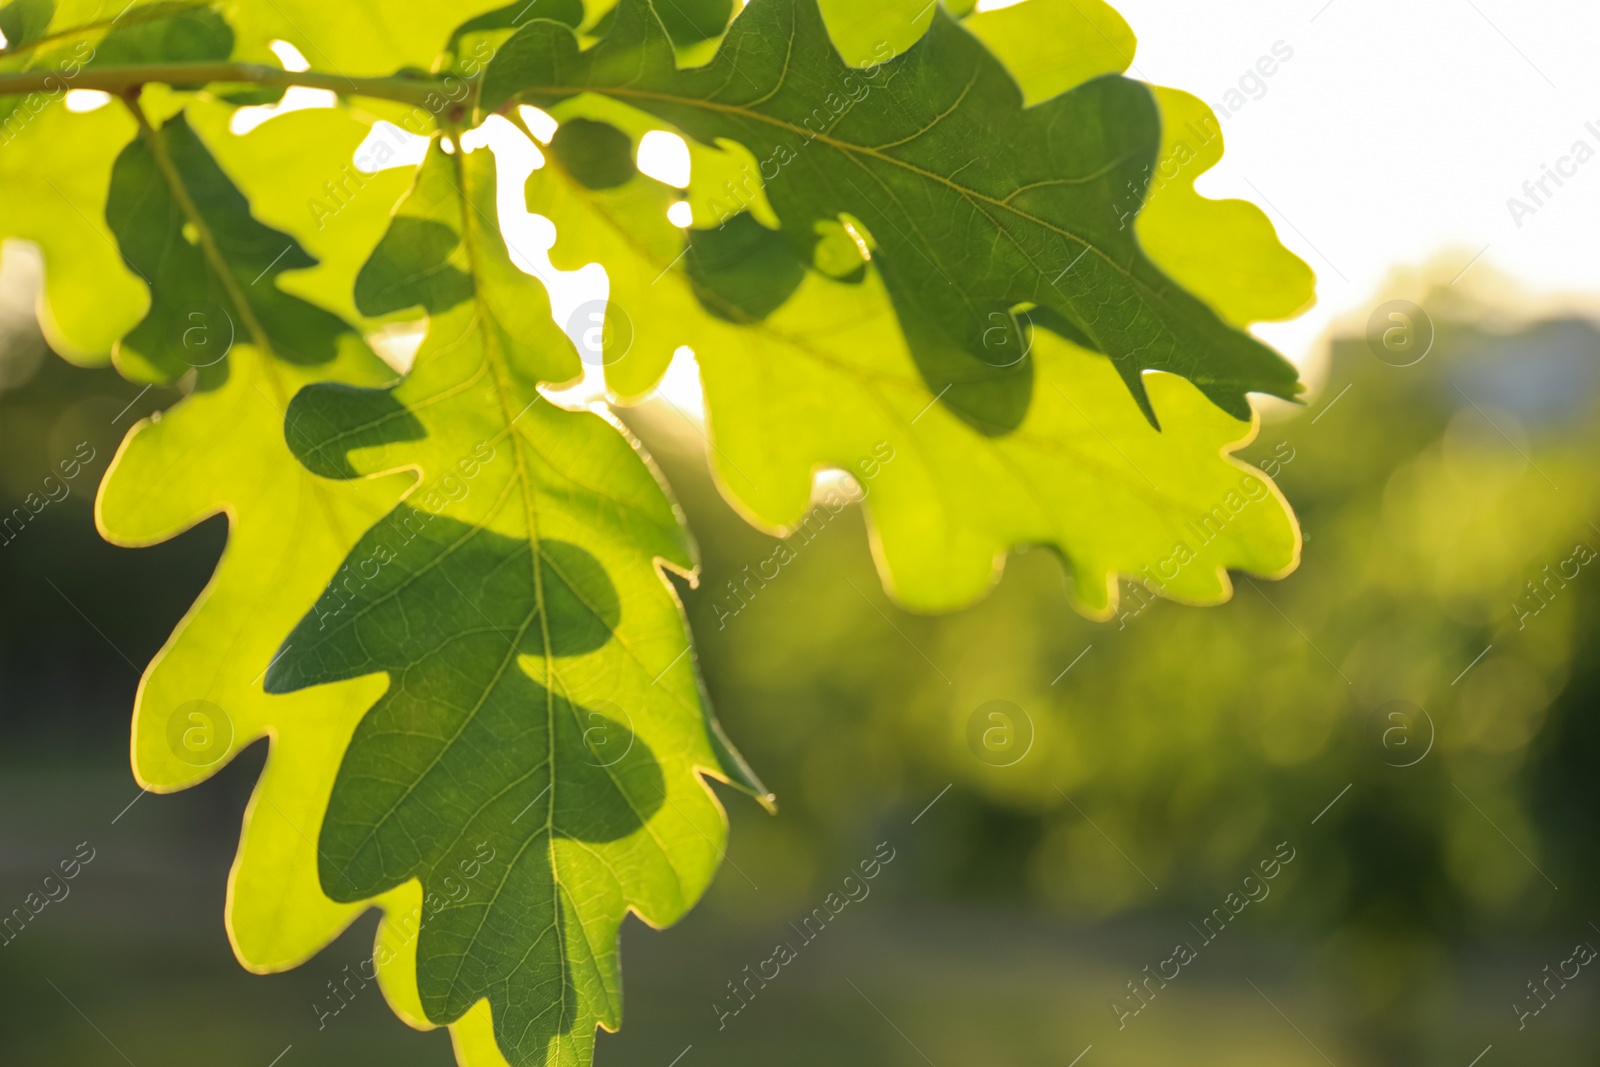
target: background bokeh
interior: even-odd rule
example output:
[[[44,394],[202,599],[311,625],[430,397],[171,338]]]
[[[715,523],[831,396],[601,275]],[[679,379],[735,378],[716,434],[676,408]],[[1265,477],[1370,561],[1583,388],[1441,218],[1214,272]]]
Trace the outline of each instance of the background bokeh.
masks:
[[[1277,478],[1306,530],[1304,565],[1284,582],[1241,579],[1231,604],[1206,611],[1155,601],[1126,585],[1122,618],[1093,625],[1068,610],[1061,564],[1046,550],[1013,556],[992,595],[968,612],[930,619],[899,612],[876,579],[861,509],[843,512],[773,580],[730,591],[776,544],[744,523],[715,492],[696,430],[660,401],[627,415],[668,475],[700,543],[705,577],[685,595],[709,692],[727,730],[781,801],[776,817],[729,792],[732,848],[709,898],[678,928],[659,934],[631,921],[625,935],[626,1029],[599,1042],[599,1064],[1251,1065],[1600,1064],[1600,965],[1573,965],[1575,944],[1600,945],[1600,871],[1592,841],[1600,804],[1600,557],[1599,327],[1580,316],[1519,317],[1487,273],[1477,288],[1400,286],[1427,311],[1414,319],[1425,358],[1406,367],[1354,320],[1330,346],[1320,393],[1305,410],[1273,410],[1247,456]],[[0,515],[7,515],[73,456],[84,460],[67,493],[0,541],[0,913],[19,905],[58,861],[93,852],[69,888],[0,948],[0,1062],[11,1064],[448,1064],[447,1039],[413,1034],[388,1013],[375,986],[346,983],[348,1007],[324,1016],[333,989],[371,949],[373,915],[297,972],[250,977],[233,962],[221,921],[226,872],[264,743],[198,789],[171,797],[140,795],[127,767],[127,720],[139,674],[208,577],[225,537],[221,518],[161,547],[129,552],[101,543],[92,524],[93,491],[126,428],[174,398],[68,365],[43,349],[11,256],[0,330]],[[894,857],[811,941],[798,925],[874,855]],[[797,951],[775,980],[749,979],[781,941]],[[1195,951],[1176,978],[1146,983],[1183,942]]]

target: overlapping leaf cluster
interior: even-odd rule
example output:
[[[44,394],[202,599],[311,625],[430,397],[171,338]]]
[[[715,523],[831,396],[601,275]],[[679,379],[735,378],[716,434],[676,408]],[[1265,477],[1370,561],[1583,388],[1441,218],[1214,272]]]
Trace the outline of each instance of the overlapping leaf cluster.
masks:
[[[373,959],[390,1004],[414,1026],[450,1025],[462,1064],[587,1064],[597,1027],[621,1024],[617,929],[629,910],[658,927],[680,918],[711,881],[727,830],[707,775],[762,794],[709,713],[667,569],[692,576],[694,551],[660,476],[617,421],[553,405],[545,388],[577,380],[583,367],[538,281],[515,266],[498,223],[496,167],[469,131],[494,110],[521,120],[538,104],[561,121],[526,189],[528,208],[555,221],[557,264],[602,263],[610,280],[607,340],[594,354],[619,401],[646,396],[685,345],[699,360],[719,479],[754,522],[780,532],[805,523],[817,470],[840,468],[871,484],[870,516],[885,583],[909,607],[951,610],[983,594],[1013,546],[1047,544],[1062,553],[1080,610],[1110,613],[1119,574],[1196,604],[1225,599],[1230,568],[1277,575],[1296,563],[1299,532],[1271,483],[1227,457],[1250,437],[1248,392],[1293,396],[1296,373],[1243,327],[1300,310],[1311,279],[1250,205],[1202,200],[1191,184],[1221,153],[1210,112],[1194,98],[1125,79],[1133,35],[1099,0],[1036,0],[985,15],[894,0],[865,9],[836,0],[732,0],[330,5],[303,0],[14,0],[0,8],[0,236],[35,242],[47,266],[41,319],[55,347],[80,362],[109,358],[131,380],[181,384],[187,398],[130,432],[100,492],[98,522],[118,544],[155,544],[221,512],[231,529],[213,581],[145,674],[134,715],[134,772],[149,789],[186,789],[263,735],[273,739],[231,878],[227,927],[242,963],[264,972],[301,964],[374,903],[385,911]],[[643,176],[632,161],[643,133],[665,127],[690,139],[694,175],[684,191]],[[428,140],[421,166],[377,171],[350,166],[380,117]],[[289,111],[236,135],[239,108],[273,105],[293,83],[335,92],[333,107]],[[371,347],[398,323],[421,323],[422,345],[403,376]],[[87,111],[67,106],[71,89],[111,90],[119,98]],[[295,46],[313,70],[285,73],[272,48]],[[667,218],[681,199],[696,219],[688,231]]]

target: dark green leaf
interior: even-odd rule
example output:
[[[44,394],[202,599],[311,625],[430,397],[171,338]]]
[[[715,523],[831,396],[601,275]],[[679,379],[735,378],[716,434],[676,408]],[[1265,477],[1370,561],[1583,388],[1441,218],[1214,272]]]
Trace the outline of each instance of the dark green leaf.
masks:
[[[607,37],[584,52],[571,32],[546,23],[527,27],[505,44],[486,74],[482,104],[492,109],[511,96],[549,105],[582,91],[601,93],[655,114],[699,140],[735,139],[759,160],[767,193],[791,240],[809,251],[818,225],[849,214],[865,221],[879,245],[878,263],[916,358],[931,387],[986,432],[1011,430],[1025,414],[1032,376],[1015,310],[1031,303],[1060,313],[1107,354],[1152,419],[1139,374],[1148,368],[1180,373],[1236,417],[1248,417],[1247,392],[1295,395],[1296,369],[1166,278],[1142,253],[1130,222],[1143,204],[1142,178],[1155,163],[1161,132],[1155,101],[1142,83],[1106,76],[1026,110],[1017,85],[983,46],[948,17],[939,14],[924,38],[904,54],[867,71],[848,68],[833,49],[814,0],[754,0],[734,22],[713,62],[702,68],[678,70],[670,40],[645,0],[623,0]]]

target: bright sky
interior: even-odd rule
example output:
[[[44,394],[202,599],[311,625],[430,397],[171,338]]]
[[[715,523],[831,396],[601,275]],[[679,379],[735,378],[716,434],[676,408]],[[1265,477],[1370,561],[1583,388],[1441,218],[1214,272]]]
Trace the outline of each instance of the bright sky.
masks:
[[[1390,268],[1444,259],[1448,274],[1468,266],[1508,274],[1535,293],[1600,294],[1600,62],[1600,3],[1580,0],[1111,0],[1140,36],[1133,76],[1193,91],[1218,109],[1227,142],[1225,160],[1198,185],[1206,196],[1250,198],[1269,212],[1284,242],[1312,265],[1319,275],[1320,308],[1293,325],[1262,328],[1261,334],[1301,361],[1334,317],[1364,317]],[[1229,117],[1221,113],[1225,97],[1280,40],[1294,56],[1244,95],[1248,102]],[[1567,171],[1562,187],[1548,177],[1537,205],[1522,187],[1545,176],[1545,165]],[[1515,219],[1506,201],[1515,195],[1535,211]],[[1573,149],[1582,140],[1594,155],[1581,165]]]

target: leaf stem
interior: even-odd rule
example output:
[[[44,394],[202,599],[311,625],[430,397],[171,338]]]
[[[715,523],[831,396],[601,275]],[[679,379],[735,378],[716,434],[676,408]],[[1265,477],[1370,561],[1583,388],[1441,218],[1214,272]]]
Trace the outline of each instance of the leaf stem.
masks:
[[[0,96],[19,95],[40,91],[54,93],[66,88],[101,90],[121,97],[148,83],[188,86],[221,83],[249,84],[286,88],[298,86],[427,106],[449,99],[442,81],[411,77],[356,78],[311,71],[290,71],[264,64],[224,62],[90,66],[71,77],[46,69],[0,74]]]

